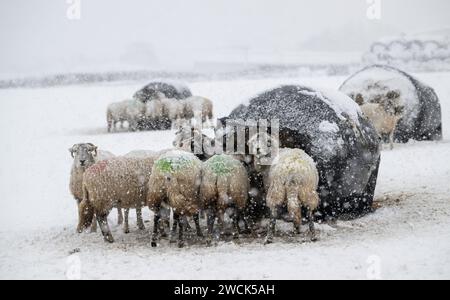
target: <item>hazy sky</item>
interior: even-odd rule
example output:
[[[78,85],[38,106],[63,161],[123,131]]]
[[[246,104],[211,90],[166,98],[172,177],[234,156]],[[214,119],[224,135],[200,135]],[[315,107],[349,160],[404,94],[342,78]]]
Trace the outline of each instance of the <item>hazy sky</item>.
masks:
[[[371,40],[387,34],[394,35],[404,32],[413,33],[431,30],[450,26],[450,0],[381,0],[381,19],[376,21],[367,19],[367,0],[309,0],[86,0],[81,0],[81,20],[69,20],[66,13],[69,6],[67,2],[79,0],[0,0],[0,73],[33,73],[57,71],[69,71],[87,68],[106,68],[121,65],[127,65],[144,68],[153,66],[156,62],[161,66],[181,66],[210,57],[219,58],[239,50],[248,48],[252,52],[296,50],[320,50],[363,51]]]

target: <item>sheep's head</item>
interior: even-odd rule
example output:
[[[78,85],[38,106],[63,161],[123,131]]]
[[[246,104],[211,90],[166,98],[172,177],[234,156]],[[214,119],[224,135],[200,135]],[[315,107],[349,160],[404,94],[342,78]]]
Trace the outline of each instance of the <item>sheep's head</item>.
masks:
[[[72,146],[69,150],[76,166],[79,167],[86,168],[90,166],[95,163],[95,158],[97,155],[97,146],[91,143],[79,143],[81,144],[76,144]]]
[[[279,142],[272,136],[267,133],[258,133],[249,138],[248,145],[250,154],[252,154],[254,159],[253,160],[254,166],[256,171],[259,172],[262,170],[263,166],[271,165],[272,162],[276,155],[279,148]]]
[[[175,138],[172,144],[173,144],[174,147],[179,148],[184,148],[184,143],[187,141],[189,141],[189,146],[190,148],[190,143],[193,138],[193,130],[190,128],[192,127],[181,127],[176,131],[175,135]]]
[[[205,154],[211,157],[214,153],[214,140],[212,140],[206,136],[202,134],[201,130],[193,127],[187,126],[188,127],[183,127],[178,130],[175,134],[175,138],[173,142],[173,146],[188,152],[192,152],[195,154]],[[205,151],[205,153],[202,152]]]
[[[359,93],[357,94],[352,97],[357,104],[361,106],[362,105],[364,104],[364,99],[361,93]]]
[[[387,92],[380,102],[380,103],[385,111],[389,114],[393,116],[401,117],[404,111],[404,105],[402,105],[401,100],[401,95],[400,91],[394,90],[392,90]]]

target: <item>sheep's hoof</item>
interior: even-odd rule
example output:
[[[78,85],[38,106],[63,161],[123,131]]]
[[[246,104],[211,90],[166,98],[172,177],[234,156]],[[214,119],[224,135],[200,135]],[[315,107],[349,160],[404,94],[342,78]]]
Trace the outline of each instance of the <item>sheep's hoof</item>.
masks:
[[[114,240],[112,236],[106,236],[104,239],[104,241],[110,243],[114,243]]]
[[[128,229],[124,229],[124,233],[127,234],[131,233],[129,232],[131,231],[127,228]]]
[[[156,241],[152,241],[151,243],[151,247],[153,247],[153,248],[157,247],[157,245]]]
[[[178,244],[178,248],[183,248],[185,244],[184,243],[183,241],[179,241]]]
[[[310,239],[311,242],[317,242],[318,240],[319,239],[315,236],[312,236]]]

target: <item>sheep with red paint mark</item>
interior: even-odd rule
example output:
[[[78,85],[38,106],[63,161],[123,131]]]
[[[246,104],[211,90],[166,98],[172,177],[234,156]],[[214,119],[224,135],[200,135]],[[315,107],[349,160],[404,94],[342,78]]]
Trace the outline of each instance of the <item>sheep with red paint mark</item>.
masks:
[[[83,181],[83,200],[80,205],[80,215],[79,228],[85,228],[91,225],[95,214],[103,235],[106,242],[114,242],[107,220],[109,213],[113,207],[121,207],[127,209],[136,209],[137,217],[137,223],[140,230],[145,229],[141,211],[146,202],[147,190],[147,183],[149,179],[155,159],[154,157],[139,158],[123,157],[118,157],[109,160],[96,163],[86,170]],[[128,220],[126,220],[124,230],[128,233]]]
[[[69,187],[71,193],[77,202],[77,205],[79,205],[83,199],[83,191],[82,187],[84,174],[87,168],[100,161],[106,160],[114,157],[114,155],[108,151],[98,150],[98,147],[91,143],[80,143],[72,146],[69,150],[73,159],[73,162],[71,170]],[[122,224],[123,220],[122,212],[120,208],[118,208],[118,220],[119,224]],[[96,223],[93,224],[92,231],[96,231]],[[78,230],[80,232],[83,230],[79,227]]]

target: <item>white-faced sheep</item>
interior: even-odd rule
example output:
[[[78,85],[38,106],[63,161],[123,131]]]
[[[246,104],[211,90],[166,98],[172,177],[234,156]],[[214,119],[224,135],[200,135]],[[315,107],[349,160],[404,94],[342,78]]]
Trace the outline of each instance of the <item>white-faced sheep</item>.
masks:
[[[137,222],[139,229],[143,230],[145,227],[142,218],[141,208],[145,205],[147,192],[147,183],[150,176],[154,161],[154,158],[139,158],[119,157],[97,163],[88,168],[85,173],[83,183],[83,200],[80,205],[80,222],[79,227],[83,228],[89,226],[92,222],[94,212],[95,213],[105,241],[112,243],[114,241],[108,225],[107,217],[110,211],[114,207],[119,206],[126,209],[135,208],[137,215]]]
[[[201,120],[202,123],[205,123],[207,121],[212,122],[213,114],[213,105],[212,101],[206,98],[198,96],[192,96],[184,100],[184,115],[187,120],[194,118],[196,120]]]
[[[249,184],[247,171],[240,161],[229,155],[215,155],[203,163],[200,193],[203,209],[207,210],[208,238],[208,243],[210,243],[212,238],[214,222],[217,215],[220,229],[222,235],[224,230],[224,216],[227,209],[232,209],[233,226],[234,230],[233,234],[234,238],[238,238],[239,232],[239,224],[240,217],[247,204]]]
[[[152,127],[155,127],[158,122],[160,122],[163,117],[164,107],[162,101],[159,99],[153,99],[153,100],[146,102],[145,107],[146,105],[145,111],[145,115],[146,121],[147,123],[152,125]]]
[[[163,205],[167,205],[173,209],[174,221],[171,238],[175,238],[177,223],[179,226],[179,238],[178,243],[179,247],[183,247],[184,243],[183,233],[187,221],[186,217],[193,216],[196,226],[198,236],[202,236],[199,221],[198,214],[201,204],[199,198],[199,191],[201,180],[201,171],[202,163],[197,157],[190,153],[177,150],[173,150],[161,155],[154,164],[148,185],[147,203],[150,209],[155,212],[152,242],[152,247],[156,247],[160,217],[161,217],[160,210]]]
[[[249,140],[249,144],[252,148],[253,153],[255,153],[254,160],[255,169],[262,172],[267,191],[266,198],[266,204],[271,213],[271,218],[265,243],[272,243],[276,220],[279,216],[279,211],[283,206],[287,206],[288,212],[293,220],[295,232],[300,234],[300,228],[302,221],[302,207],[307,209],[310,233],[312,242],[316,240],[314,226],[313,213],[317,208],[319,204],[319,197],[317,191],[319,180],[318,170],[315,163],[312,158],[300,149],[291,149],[287,148],[279,149],[278,153],[275,157],[271,157],[271,165],[267,164],[267,160],[263,165],[261,162],[263,158],[267,159],[269,154],[268,148],[264,145],[257,143],[258,135],[256,135]],[[261,140],[271,142],[272,147],[276,146],[276,141],[267,134],[259,134],[259,138],[266,136]]]
[[[139,128],[140,124],[140,122],[144,120],[145,119],[146,109],[146,105],[143,103],[137,100],[133,100],[128,103],[128,104],[126,108],[126,119],[129,125],[129,130],[134,131],[135,131]]]
[[[83,190],[82,186],[83,182],[83,177],[86,170],[88,168],[97,162],[113,158],[114,156],[113,154],[107,151],[98,150],[97,146],[91,143],[80,143],[72,146],[69,150],[73,159],[70,178],[70,191],[73,196],[77,202],[78,207],[83,199]],[[119,224],[122,224],[123,220],[122,210],[118,207],[118,220]],[[93,224],[92,229],[94,232],[96,229],[96,224]],[[78,230],[80,232],[83,230],[79,227]]]
[[[147,102],[146,107],[146,115],[147,121],[153,128],[157,128],[164,127],[164,123],[170,122],[173,124],[177,125],[181,124],[181,120],[184,119],[184,101],[171,98],[166,98],[164,94],[158,93],[156,98],[152,100]]]
[[[179,128],[175,134],[175,137],[173,142],[173,146],[179,149],[189,152],[194,153],[197,157],[203,161],[207,160],[214,155],[215,151],[215,140],[210,138],[204,134],[197,128],[190,126],[184,126]]]
[[[361,94],[357,94],[355,97],[355,101],[359,104],[362,111],[367,118],[371,121],[380,137],[387,136],[389,137],[390,148],[394,149],[394,136],[395,130],[400,119],[403,117],[404,107],[400,102],[400,92],[394,91],[390,91],[385,95],[377,96],[372,102],[365,102]]]
[[[115,131],[117,123],[120,123],[122,129],[123,127],[123,123],[128,120],[127,112],[127,108],[133,100],[125,100],[123,101],[118,102],[114,103],[111,103],[107,108],[107,118],[108,132],[110,132],[114,129]]]
[[[180,125],[181,124],[181,120],[184,119],[185,101],[172,98],[168,98],[163,97],[161,100],[163,107],[163,117],[171,121],[175,126],[176,127]]]

